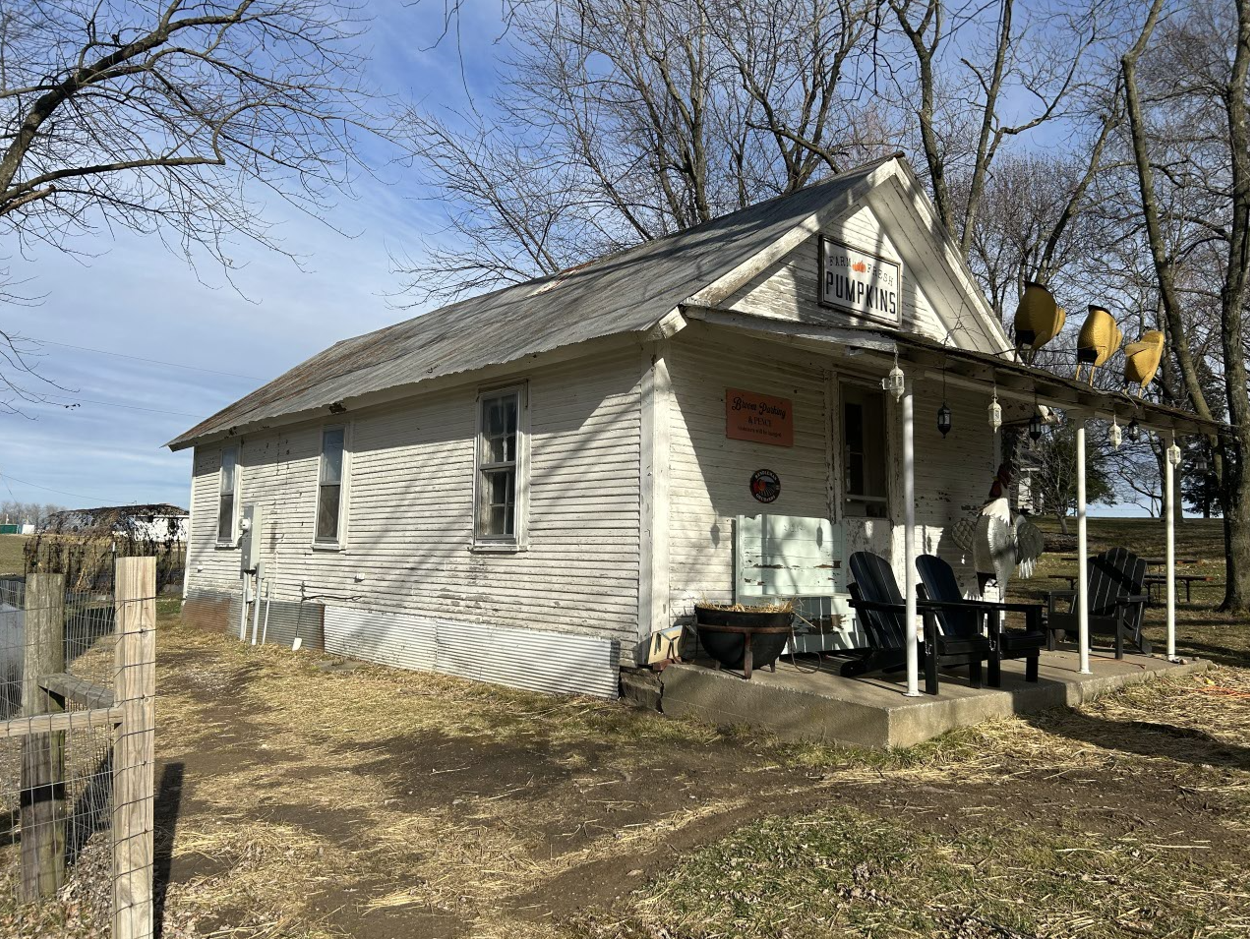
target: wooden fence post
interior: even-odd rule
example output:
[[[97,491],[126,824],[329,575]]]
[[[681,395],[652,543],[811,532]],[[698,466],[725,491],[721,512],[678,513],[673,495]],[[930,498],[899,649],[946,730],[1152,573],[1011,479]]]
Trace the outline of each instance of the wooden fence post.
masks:
[[[149,939],[154,935],[153,902],[155,638],[155,558],[151,557],[118,558],[115,563],[115,624],[117,639],[115,664],[114,703],[122,712],[113,752],[113,939]]]
[[[28,902],[53,895],[63,882],[66,840],[64,768],[64,731],[29,734],[23,739],[20,792],[22,898]],[[63,710],[61,704],[40,685],[40,678],[65,671],[64,612],[64,576],[60,574],[30,574],[26,582],[24,612],[24,657],[22,691],[22,715],[28,718]]]

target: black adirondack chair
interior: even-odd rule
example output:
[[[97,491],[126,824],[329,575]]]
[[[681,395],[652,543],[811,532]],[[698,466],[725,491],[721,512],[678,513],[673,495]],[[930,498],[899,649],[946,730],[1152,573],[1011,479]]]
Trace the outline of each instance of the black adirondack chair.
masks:
[[[965,599],[951,566],[944,560],[936,556],[924,555],[917,558],[917,568],[926,598],[942,603],[934,612],[945,635],[968,636],[981,634],[983,626],[992,646],[988,670],[990,685],[996,685],[1002,660],[1025,658],[1026,681],[1037,682],[1040,651],[1046,644],[1042,605]],[[1021,613],[1025,618],[1024,630],[1004,628],[999,613]]]
[[[1125,641],[1129,642],[1144,654],[1151,654],[1151,644],[1143,637],[1142,626],[1145,607],[1149,600],[1144,584],[1147,566],[1145,561],[1123,547],[1116,547],[1089,560],[1087,585],[1090,635],[1113,636],[1116,659],[1123,658]],[[1076,590],[1049,591],[1047,624],[1049,648],[1053,650],[1058,637],[1065,633],[1080,631]]]
[[[842,669],[842,675],[859,675],[870,671],[898,669],[906,663],[905,600],[899,589],[890,565],[881,557],[868,552],[856,552],[850,556],[850,569],[855,582],[849,585],[851,602],[871,646],[867,655]],[[982,635],[944,635],[938,630],[936,611],[944,605],[931,599],[916,604],[923,620],[924,641],[919,651],[925,674],[925,692],[934,695],[939,693],[938,669],[968,667],[970,684],[979,688],[982,683],[982,663],[991,658],[990,640]]]

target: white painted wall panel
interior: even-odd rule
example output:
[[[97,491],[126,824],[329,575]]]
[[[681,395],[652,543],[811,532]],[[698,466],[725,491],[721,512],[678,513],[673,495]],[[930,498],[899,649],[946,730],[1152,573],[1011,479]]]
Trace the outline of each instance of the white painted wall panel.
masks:
[[[762,272],[723,304],[728,308],[748,313],[817,324],[882,328],[879,324],[819,303],[820,288],[819,236],[813,236],[802,243],[777,264]],[[939,340],[943,339],[947,330],[913,272],[904,264],[894,243],[886,233],[869,207],[863,206],[824,229],[824,235],[903,264],[902,299],[903,329]]]
[[[670,592],[674,617],[689,616],[696,600],[730,601],[733,588],[733,516],[766,513],[831,518],[842,523],[846,557],[856,550],[870,550],[890,558],[901,584],[904,578],[899,421],[899,407],[891,399],[887,405],[887,457],[889,464],[889,519],[842,518],[838,497],[843,471],[836,391],[840,378],[875,379],[881,375],[840,375],[782,345],[723,336],[718,342],[705,337],[705,331],[691,328],[672,339],[671,369],[673,392],[670,425],[672,448],[670,512]],[[942,399],[941,383],[919,381],[916,385],[916,509],[918,551],[938,554],[952,563],[967,590],[975,588],[975,576],[948,534],[955,522],[983,505],[994,474],[994,440],[985,415],[990,399],[976,392],[950,389],[946,398],[953,411],[954,430],[944,440],[936,428],[936,411]],[[795,418],[795,447],[787,448],[725,439],[724,391],[727,385],[793,399]],[[747,485],[752,471],[770,467],[782,477],[782,497],[766,506],[752,499]]]
[[[670,596],[674,617],[690,616],[695,601],[704,598],[718,602],[732,602],[734,517],[764,512],[805,517],[828,517],[827,445],[824,394],[825,372],[789,357],[784,346],[711,336],[709,331],[690,328],[672,339],[670,369],[672,388],[670,419]],[[725,388],[730,387],[791,399],[794,411],[794,447],[783,447],[726,438]],[[769,468],[781,477],[781,495],[767,506],[753,499],[748,485],[754,470]]]
[[[340,552],[312,548],[320,425],[284,429],[243,439],[241,481],[243,503],[262,503],[265,513],[263,564],[276,600],[313,600],[343,608],[435,618],[441,622],[575,632],[635,643],[637,633],[639,493],[639,348],[631,347],[611,356],[563,363],[519,376],[529,380],[530,480],[528,550],[512,554],[472,553],[472,484],[476,385],[440,392],[383,409],[349,415],[349,470],[346,548]],[[189,584],[210,589],[238,590],[238,551],[213,547],[219,450],[205,447],[196,453]],[[339,637],[342,643],[357,635],[362,658],[391,641],[369,637],[380,621],[365,617]]]

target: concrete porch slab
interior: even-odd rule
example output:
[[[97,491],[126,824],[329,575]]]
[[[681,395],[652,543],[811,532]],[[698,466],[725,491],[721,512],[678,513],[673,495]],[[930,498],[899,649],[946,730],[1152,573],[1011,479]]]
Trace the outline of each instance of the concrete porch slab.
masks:
[[[776,672],[757,670],[748,682],[738,672],[718,671],[704,663],[670,665],[661,674],[661,711],[670,716],[687,717],[719,725],[743,725],[770,731],[783,738],[878,748],[912,746],[955,728],[1062,705],[1073,706],[1134,683],[1165,675],[1178,676],[1209,668],[1205,659],[1171,664],[1161,657],[1130,655],[1119,661],[1097,653],[1091,657],[1092,675],[1079,675],[1076,651],[1042,652],[1038,683],[1025,682],[1023,661],[1003,662],[1001,689],[973,688],[959,675],[942,673],[939,696],[904,697],[905,678],[899,674],[844,678],[831,666],[800,658],[797,667],[788,660],[778,662]]]

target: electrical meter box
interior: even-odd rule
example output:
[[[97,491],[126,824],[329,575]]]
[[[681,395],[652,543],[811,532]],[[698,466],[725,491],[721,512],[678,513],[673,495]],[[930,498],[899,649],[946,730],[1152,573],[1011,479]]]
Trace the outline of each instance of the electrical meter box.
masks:
[[[241,569],[243,573],[256,573],[260,565],[262,530],[262,508],[259,504],[244,505],[241,523]]]

